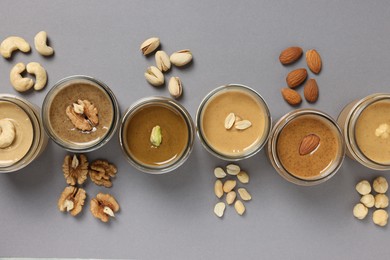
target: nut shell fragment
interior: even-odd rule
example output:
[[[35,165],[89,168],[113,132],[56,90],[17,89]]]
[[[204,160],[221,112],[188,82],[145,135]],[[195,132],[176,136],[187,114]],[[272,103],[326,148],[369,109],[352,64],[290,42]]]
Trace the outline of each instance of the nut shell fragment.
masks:
[[[93,216],[99,219],[104,222],[108,222],[111,216],[114,216],[114,213],[119,211],[120,207],[118,203],[115,199],[114,197],[109,194],[98,193],[96,197],[91,200],[91,203],[90,210]]]
[[[62,167],[63,173],[67,183],[70,185],[83,184],[87,178],[88,170],[88,166],[89,164],[85,155],[81,154],[80,154],[78,158],[75,154],[72,158],[69,154],[64,159]]]
[[[100,186],[104,186],[104,187],[108,188],[112,186],[111,177],[115,177],[116,173],[117,173],[117,169],[115,165],[111,164],[107,161],[103,160],[97,160],[92,163],[91,162],[89,173],[91,180],[96,184]]]
[[[71,215],[74,216],[78,215],[81,211],[86,197],[86,193],[84,189],[75,187],[73,186],[69,186],[64,189],[58,201],[58,206],[59,210],[63,212],[65,211],[70,212]]]

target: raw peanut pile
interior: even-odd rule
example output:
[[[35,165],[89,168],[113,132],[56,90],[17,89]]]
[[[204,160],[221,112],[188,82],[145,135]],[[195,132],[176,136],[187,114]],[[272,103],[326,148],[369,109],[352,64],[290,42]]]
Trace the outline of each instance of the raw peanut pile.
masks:
[[[250,201],[252,198],[248,191],[244,187],[237,188],[237,179],[240,183],[245,184],[249,183],[249,176],[246,172],[241,170],[239,166],[234,164],[230,164],[226,166],[226,171],[220,167],[214,168],[214,174],[217,179],[214,186],[214,191],[217,198],[221,199],[226,194],[225,200],[228,205],[232,205],[234,202],[234,207],[236,211],[239,215],[243,215],[245,213],[246,209],[243,201]],[[221,218],[224,214],[226,208],[226,204],[222,201],[221,201],[216,204],[214,208],[214,212],[217,216]],[[237,193],[238,193],[241,200],[237,198]],[[221,181],[226,178],[225,182]]]
[[[155,53],[156,66],[152,66],[148,67],[144,75],[147,81],[152,85],[156,87],[162,86],[165,81],[163,73],[168,72],[171,68],[171,64],[172,64],[178,67],[182,67],[186,65],[192,61],[192,54],[190,50],[186,49],[174,52],[170,57],[166,52],[160,50]],[[171,77],[168,84],[168,89],[171,96],[177,99],[182,95],[183,88],[182,83],[179,77]],[[154,52],[160,45],[160,39],[156,37],[153,37],[146,40],[141,44],[140,49],[143,55],[148,55]]]
[[[356,218],[362,220],[367,216],[368,212],[368,208],[371,208],[375,206],[376,209],[373,213],[373,222],[377,225],[382,226],[386,226],[388,221],[388,214],[386,210],[389,204],[389,200],[386,194],[388,187],[388,183],[385,178],[380,176],[373,180],[372,188],[369,182],[365,180],[360,181],[355,187],[358,193],[362,196],[360,200],[360,203],[356,204],[353,210],[353,213]],[[371,193],[372,189],[377,193],[375,196]]]
[[[288,87],[281,90],[281,93],[283,97],[290,105],[294,106],[299,105],[302,101],[301,95],[296,91],[297,87],[303,84],[308,76],[307,70],[304,68],[300,68],[292,71],[287,75],[286,80]],[[299,60],[303,52],[302,48],[298,47],[289,47],[282,51],[279,57],[280,62],[284,65],[288,65],[293,63]],[[315,49],[311,49],[306,52],[306,61],[307,65],[312,72],[316,74],[320,73],[322,66],[322,62],[321,58],[319,54]],[[318,98],[319,92],[318,86],[316,80],[313,78],[308,79],[304,87],[304,96],[308,103],[312,103],[316,102]]]

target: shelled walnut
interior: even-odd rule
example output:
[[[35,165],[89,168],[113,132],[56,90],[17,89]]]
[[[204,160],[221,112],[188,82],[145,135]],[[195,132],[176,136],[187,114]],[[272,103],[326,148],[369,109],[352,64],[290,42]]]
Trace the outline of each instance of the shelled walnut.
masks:
[[[91,180],[96,184],[100,186],[103,186],[107,188],[111,187],[112,185],[110,178],[115,176],[117,172],[117,168],[112,164],[104,160],[97,160],[92,163],[91,162],[89,173]]]
[[[64,175],[65,178],[67,183],[71,185],[76,185],[76,183],[80,185],[84,183],[87,178],[88,170],[88,166],[89,164],[85,155],[81,154],[80,154],[78,159],[76,155],[75,156],[74,154],[72,158],[69,154],[64,159],[64,161],[62,167]]]
[[[78,100],[77,103],[74,103],[66,108],[66,114],[76,128],[81,130],[84,131],[89,131],[93,130],[93,128],[99,124],[98,111],[97,109],[90,101],[86,100]]]
[[[120,207],[114,197],[109,194],[98,193],[96,197],[91,200],[91,205],[90,210],[93,216],[100,219],[100,220],[104,222],[108,222],[110,218],[111,217],[115,217],[114,212],[115,212],[119,211]]]
[[[86,193],[84,189],[71,186],[69,186],[64,189],[58,201],[58,206],[59,210],[63,212],[65,211],[70,212],[71,215],[74,216],[78,215],[81,211],[86,197]]]

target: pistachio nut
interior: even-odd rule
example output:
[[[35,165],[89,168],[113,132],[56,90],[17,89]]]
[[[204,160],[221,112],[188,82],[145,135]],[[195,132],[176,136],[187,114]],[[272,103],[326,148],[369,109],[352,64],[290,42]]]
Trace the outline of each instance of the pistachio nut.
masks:
[[[173,53],[170,57],[170,59],[171,63],[178,67],[183,66],[191,62],[192,58],[192,53],[187,49],[183,50],[181,50]]]
[[[162,136],[161,127],[158,125],[156,125],[152,130],[151,132],[150,141],[152,144],[153,145],[157,147],[160,146],[160,145],[162,141]]]
[[[179,98],[182,94],[182,83],[179,77],[171,77],[169,81],[168,88],[170,94],[175,98]]]
[[[166,53],[167,52],[161,51],[157,51],[155,55],[155,59],[157,68],[161,71],[164,72],[168,71],[171,67],[171,63],[169,57]]]
[[[164,84],[164,76],[160,70],[154,66],[150,66],[144,74],[146,79],[151,85],[156,86],[160,86]]]
[[[155,37],[153,37],[146,40],[141,44],[140,49],[143,55],[145,55],[145,56],[151,53],[155,50],[157,49],[160,44],[160,42],[159,38]]]

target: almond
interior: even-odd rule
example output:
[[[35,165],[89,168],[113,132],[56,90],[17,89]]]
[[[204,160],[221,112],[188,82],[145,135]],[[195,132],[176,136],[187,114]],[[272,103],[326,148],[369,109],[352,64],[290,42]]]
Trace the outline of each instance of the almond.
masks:
[[[304,96],[307,101],[311,103],[313,103],[317,101],[319,93],[319,91],[317,83],[315,79],[309,79],[305,85],[304,88]]]
[[[283,88],[281,91],[281,93],[284,99],[291,105],[295,106],[301,103],[302,99],[299,93],[296,91],[292,89],[288,88]]]
[[[295,88],[300,85],[304,82],[307,76],[307,71],[305,68],[301,68],[292,71],[287,75],[286,79],[287,85],[291,88]]]
[[[302,48],[294,46],[295,47],[289,47],[284,50],[280,53],[279,59],[280,61],[283,65],[287,65],[292,63],[298,60],[301,56],[303,52]]]
[[[314,49],[310,50],[309,49],[306,53],[306,61],[309,68],[313,73],[317,74],[321,71],[322,65],[321,57],[320,56],[318,52]]]
[[[299,150],[300,155],[306,155],[311,153],[312,152],[319,146],[320,142],[320,137],[314,134],[309,134],[303,138],[300,145]]]

